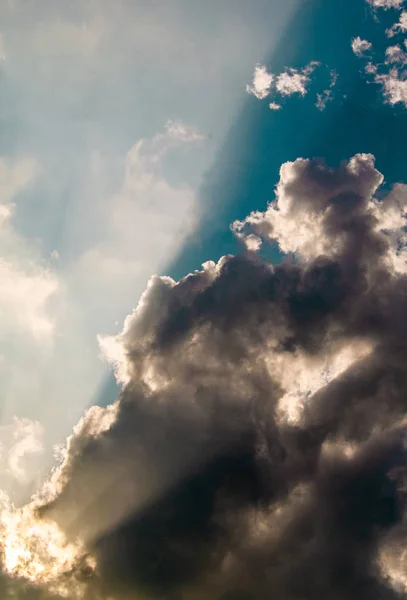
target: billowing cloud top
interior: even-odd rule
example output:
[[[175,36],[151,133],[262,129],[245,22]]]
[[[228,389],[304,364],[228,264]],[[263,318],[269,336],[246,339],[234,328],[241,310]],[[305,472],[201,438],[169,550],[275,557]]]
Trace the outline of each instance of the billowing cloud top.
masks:
[[[300,159],[282,166],[276,196],[265,212],[255,212],[232,227],[247,249],[239,256],[226,256],[177,282],[167,277],[154,276],[119,337],[101,339],[102,351],[112,362],[124,389],[116,402],[105,409],[93,406],[77,425],[64,450],[60,466],[31,504],[15,510],[4,497],[2,519],[3,597],[56,598],[129,600],[135,598],[223,599],[316,599],[361,600],[406,598],[405,530],[406,396],[406,218],[407,187],[399,183],[384,197],[376,193],[383,180],[370,154],[358,154],[334,170],[321,161]],[[275,267],[258,255],[262,245],[276,243],[287,257]]]

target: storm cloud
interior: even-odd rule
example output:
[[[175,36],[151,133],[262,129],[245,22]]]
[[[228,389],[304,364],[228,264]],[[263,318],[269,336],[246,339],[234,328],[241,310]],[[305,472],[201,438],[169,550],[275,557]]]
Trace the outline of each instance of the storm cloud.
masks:
[[[61,463],[42,491],[26,509],[28,517],[17,522],[12,509],[6,514],[18,524],[2,533],[6,582],[21,581],[69,598],[129,600],[133,598],[247,600],[252,599],[323,600],[407,598],[403,548],[406,528],[406,415],[407,300],[405,211],[407,188],[400,183],[384,196],[380,189],[383,180],[371,155],[359,154],[333,170],[320,160],[300,160],[282,165],[275,199],[264,212],[256,212],[231,226],[242,243],[242,254],[211,262],[178,282],[166,277],[153,276],[135,311],[126,319],[122,333],[115,338],[100,338],[101,348],[123,386],[121,396],[108,408],[91,407],[68,440]],[[32,523],[57,536],[64,535],[65,564],[57,553],[45,560],[44,571],[29,571],[27,555],[9,544],[18,529],[19,544],[32,549]],[[278,247],[284,259],[276,266],[262,258],[262,250]]]

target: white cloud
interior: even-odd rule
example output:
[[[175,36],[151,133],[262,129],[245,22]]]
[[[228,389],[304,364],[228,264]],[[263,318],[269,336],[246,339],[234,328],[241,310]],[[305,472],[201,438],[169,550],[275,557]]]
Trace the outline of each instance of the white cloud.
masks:
[[[403,104],[407,109],[407,71],[402,69],[407,63],[407,52],[398,44],[386,47],[385,52],[384,62],[373,61],[371,60],[365,65],[364,70],[367,75],[372,77],[374,82],[381,85],[384,98],[386,103],[393,105],[398,104]],[[371,50],[372,44],[358,37],[352,40],[352,48],[355,54],[360,57],[364,57],[367,50]],[[391,37],[398,31],[407,31],[407,11],[402,11],[399,22],[385,32]],[[404,44],[407,48],[407,42],[405,39]],[[400,65],[398,67],[394,66],[396,64]],[[390,4],[386,7],[390,8]]]
[[[407,81],[403,72],[401,74],[397,68],[393,68],[386,74],[376,74],[375,79],[376,83],[382,84],[383,93],[387,102],[392,105],[400,103],[403,104],[407,109]]]
[[[382,8],[386,9],[393,8],[400,9],[402,5],[404,2],[404,0],[367,0],[368,3],[372,6],[376,8]]]
[[[376,74],[378,70],[378,66],[371,62],[368,62],[365,67],[365,70],[366,74],[371,75]]]
[[[278,76],[268,72],[266,67],[256,64],[252,85],[246,87],[246,91],[260,100],[262,100],[269,96],[272,85],[275,81],[276,92],[283,96],[289,96],[295,94],[299,94],[304,97],[307,92],[307,88],[311,80],[310,76],[319,64],[317,61],[312,61],[302,69],[297,69],[288,67],[281,73]],[[269,108],[274,111],[280,110],[282,107],[278,102],[274,101],[269,103]]]
[[[396,23],[386,31],[388,37],[392,37],[398,33],[403,33],[407,31],[407,11],[403,11],[400,16],[399,21]]]
[[[252,84],[246,86],[246,91],[261,100],[267,97],[270,91],[271,87],[274,77],[274,75],[268,72],[266,67],[262,65],[258,64],[255,68],[253,77]]]
[[[394,45],[396,46],[391,46],[386,49],[386,63],[396,63],[407,64],[407,52],[402,49],[400,45]]]
[[[304,68],[300,70],[292,68],[288,68],[276,78],[276,88],[278,92],[284,96],[288,96],[294,94],[299,94],[303,96],[307,93],[307,87],[310,82],[310,76],[314,70],[319,64],[315,61],[313,61]]]
[[[354,54],[360,57],[361,57],[368,51],[372,48],[372,44],[368,41],[363,39],[358,36],[358,37],[353,38],[351,44],[352,50]]]

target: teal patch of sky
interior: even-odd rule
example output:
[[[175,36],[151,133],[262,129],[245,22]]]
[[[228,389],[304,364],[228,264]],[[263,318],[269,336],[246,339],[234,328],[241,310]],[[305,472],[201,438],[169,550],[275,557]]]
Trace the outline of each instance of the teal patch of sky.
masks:
[[[314,59],[322,64],[315,72],[308,94],[303,98],[296,95],[282,100],[283,110],[275,112],[269,110],[267,100],[260,101],[249,95],[212,167],[206,174],[199,193],[203,216],[201,228],[186,244],[175,261],[164,272],[177,279],[198,268],[208,259],[218,260],[223,254],[241,252],[241,248],[228,227],[236,219],[242,219],[253,210],[263,210],[273,198],[281,164],[299,158],[323,157],[332,167],[360,152],[375,154],[377,167],[386,175],[386,185],[407,179],[404,150],[407,137],[407,110],[403,107],[385,105],[379,86],[368,82],[363,72],[364,62],[353,54],[350,40],[358,35],[371,41],[380,54],[386,47],[385,28],[392,24],[398,15],[394,11],[380,12],[376,17],[364,0],[306,0],[295,14],[278,47],[263,62],[272,73],[279,73],[286,67],[301,68]],[[315,107],[316,95],[329,85],[329,69],[338,72],[338,82],[333,91],[333,99],[322,112]],[[97,402],[104,405],[116,397],[118,389],[112,376],[101,386]],[[275,247],[267,257],[278,263],[282,258]]]

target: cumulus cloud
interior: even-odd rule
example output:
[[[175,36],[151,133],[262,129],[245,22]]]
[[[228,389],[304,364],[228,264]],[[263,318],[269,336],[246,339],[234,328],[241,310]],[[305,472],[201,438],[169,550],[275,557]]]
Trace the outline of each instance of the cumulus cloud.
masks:
[[[155,275],[118,337],[100,339],[123,387],[119,399],[106,409],[93,406],[78,424],[61,455],[62,462],[32,503],[15,511],[4,498],[0,538],[3,549],[3,582],[12,590],[23,584],[70,599],[191,598],[277,598],[398,599],[407,597],[407,575],[404,568],[406,452],[405,396],[407,263],[406,250],[407,186],[399,183],[384,197],[376,193],[383,180],[371,155],[360,154],[332,169],[322,161],[301,159],[282,165],[276,196],[265,212],[255,212],[231,227],[248,249],[240,256],[224,256],[217,264],[210,262],[178,282]],[[261,244],[278,244],[286,259],[276,266],[262,260],[258,252]]]
[[[254,95],[257,99],[263,99],[267,97],[270,91],[272,83],[274,78],[273,74],[269,73],[266,67],[258,64],[255,67],[252,84],[246,86],[246,91],[250,94]]]
[[[365,53],[371,49],[372,45],[369,41],[365,40],[364,41],[360,36],[353,38],[351,44],[352,50],[354,54],[360,57],[362,57]]]
[[[312,61],[307,66],[300,70],[292,68],[288,68],[276,78],[276,88],[278,92],[284,96],[295,94],[299,94],[303,96],[307,93],[307,88],[310,82],[310,76],[319,64],[318,62]]]
[[[266,67],[260,65],[256,65],[253,77],[253,81],[251,85],[246,86],[246,91],[260,100],[267,98],[271,94],[272,86],[275,85],[275,93],[283,97],[290,96],[294,94],[305,96],[308,90],[308,87],[311,81],[311,76],[315,69],[320,64],[316,61],[312,61],[307,65],[301,69],[287,67],[283,72],[277,75],[268,72]],[[282,108],[281,104],[274,100],[268,104],[271,111],[277,111]],[[332,86],[328,90],[324,91],[321,97],[320,103],[326,103],[329,99]]]

